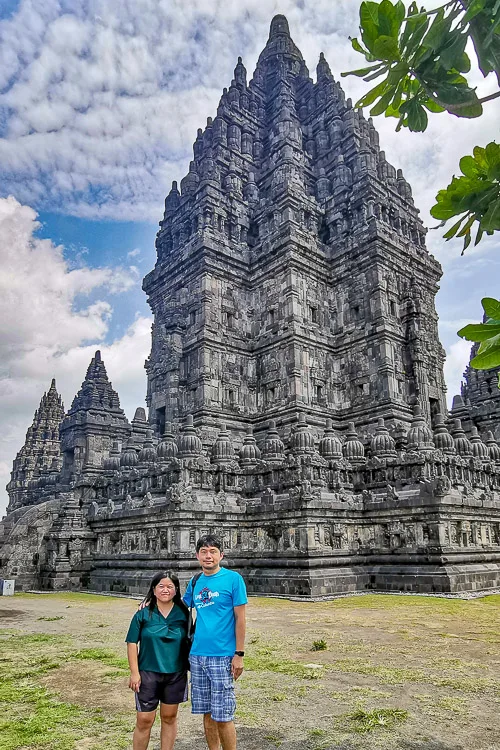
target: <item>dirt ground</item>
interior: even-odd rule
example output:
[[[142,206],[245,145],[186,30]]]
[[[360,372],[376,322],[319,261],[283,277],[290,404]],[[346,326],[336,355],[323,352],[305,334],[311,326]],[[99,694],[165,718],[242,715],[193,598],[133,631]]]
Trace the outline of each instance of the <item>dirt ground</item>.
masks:
[[[246,671],[237,684],[239,749],[244,750],[367,750],[500,750],[500,595],[467,601],[371,594],[315,604],[274,599],[251,598],[249,602]],[[130,747],[134,715],[133,695],[127,688],[124,637],[137,600],[81,594],[21,594],[0,599],[0,666],[7,677],[0,692],[4,724],[0,719],[0,750],[98,750]],[[178,749],[200,750],[205,748],[199,717],[192,717],[187,703],[180,708]],[[149,748],[159,749],[157,725]]]

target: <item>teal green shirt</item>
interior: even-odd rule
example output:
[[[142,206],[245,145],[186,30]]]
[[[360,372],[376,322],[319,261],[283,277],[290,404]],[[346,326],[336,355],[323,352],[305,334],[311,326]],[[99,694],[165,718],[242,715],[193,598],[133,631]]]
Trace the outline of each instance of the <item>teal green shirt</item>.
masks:
[[[183,671],[186,667],[181,657],[181,643],[187,632],[187,615],[177,604],[172,609],[166,618],[160,613],[157,606],[151,613],[148,606],[138,612],[133,616],[125,641],[129,643],[140,643],[138,661],[140,670],[164,673],[171,673]]]

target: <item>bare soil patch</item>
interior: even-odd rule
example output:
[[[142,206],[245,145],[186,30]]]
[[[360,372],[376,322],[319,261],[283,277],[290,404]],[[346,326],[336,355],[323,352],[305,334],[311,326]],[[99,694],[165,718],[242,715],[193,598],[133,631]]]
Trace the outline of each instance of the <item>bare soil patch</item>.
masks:
[[[500,750],[498,715],[500,704],[500,595],[467,601],[383,595],[369,595],[318,603],[252,598],[249,605],[246,670],[238,685],[238,734],[240,750],[303,750]],[[0,599],[0,649],[9,647],[6,664],[15,665],[17,653],[29,656],[28,644],[35,638],[36,648],[31,654],[46,660],[28,665],[24,680],[32,668],[30,684],[47,690],[50,695],[83,711],[87,725],[60,744],[1,744],[0,750],[33,750],[48,746],[52,750],[99,750],[131,747],[130,730],[134,721],[133,695],[126,686],[128,674],[124,667],[126,629],[137,606],[137,600],[81,594],[20,595]],[[192,717],[187,704],[180,707],[178,750],[201,750],[205,748],[199,717]],[[114,718],[113,726],[99,726],[99,716]],[[158,727],[150,748],[158,748]],[[64,720],[58,731],[64,737]]]

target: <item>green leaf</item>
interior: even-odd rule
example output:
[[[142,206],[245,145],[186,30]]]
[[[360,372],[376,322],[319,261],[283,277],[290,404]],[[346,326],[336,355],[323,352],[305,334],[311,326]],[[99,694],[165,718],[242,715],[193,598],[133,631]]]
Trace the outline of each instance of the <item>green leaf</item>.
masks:
[[[400,54],[397,39],[391,36],[380,35],[373,45],[373,51],[377,58],[391,62],[399,61],[401,57]]]
[[[359,77],[363,77],[375,70],[385,67],[383,63],[378,63],[374,65],[359,69],[345,72],[342,72],[341,75],[343,77],[350,75],[354,75]]]
[[[500,230],[500,197],[491,202],[489,207],[481,221],[481,229],[487,232]]]
[[[391,4],[390,0],[382,0],[378,7],[378,24],[380,35],[395,36],[398,32],[398,27],[395,7]]]
[[[428,117],[426,112],[422,105],[421,105],[416,97],[408,101],[408,108],[407,112],[408,124],[409,129],[414,132],[424,132],[428,123]]]
[[[498,334],[480,344],[477,355],[470,362],[471,366],[477,369],[491,369],[500,366],[500,334]]]
[[[473,154],[474,158],[477,162],[484,170],[486,172],[489,166],[489,164],[486,157],[486,153],[484,148],[477,146],[473,147]]]
[[[380,33],[378,23],[378,4],[374,2],[362,2],[360,9],[360,28],[363,41],[368,49],[373,53],[373,46]]]
[[[419,15],[408,19],[406,22],[406,27],[401,38],[401,48],[408,58],[419,50],[422,39],[425,35],[429,25],[429,18],[424,15]]]
[[[448,17],[445,17],[443,8],[441,8],[436,15],[427,33],[422,41],[422,46],[434,50],[438,49],[441,44],[444,37],[449,30],[451,24]]]
[[[351,38],[350,40],[352,46],[354,50],[363,54],[365,54],[365,50],[364,49],[358,41],[357,38]]]
[[[469,239],[466,246],[470,243],[470,230],[472,226],[477,219],[475,214],[472,214],[458,233],[456,237],[462,237],[467,235]],[[467,218],[467,214],[466,216],[463,218]]]
[[[483,176],[484,172],[481,167],[478,163],[473,156],[468,155],[461,158],[459,163],[462,173],[466,176],[473,178]]]
[[[379,101],[370,111],[370,115],[375,116],[381,114],[385,111],[387,107],[390,103],[394,95],[395,87],[391,87],[389,91],[382,96]]]
[[[466,73],[470,72],[471,64],[469,56],[464,52],[461,57],[456,67],[458,71]]]
[[[430,112],[435,113],[440,113],[446,111],[446,109],[431,99],[428,99],[422,102],[422,103]]]
[[[490,166],[495,166],[500,164],[500,146],[494,142],[487,143],[485,150],[485,156],[486,160]]]
[[[487,179],[491,181],[492,182],[499,182],[500,180],[500,163],[491,166],[488,170],[487,175]]]
[[[463,17],[462,22],[468,22],[482,11],[484,7],[488,0],[472,0],[468,5],[467,11]]]
[[[494,319],[500,319],[500,301],[493,298],[486,297],[481,300],[481,302],[484,312],[489,318]]]
[[[460,105],[476,105],[482,109],[482,108],[475,91],[462,83],[438,83],[436,88],[440,102],[447,105],[456,105],[457,109],[459,109]]]
[[[451,113],[461,117],[472,118],[480,116],[483,110],[481,105],[474,90],[463,84],[454,84],[439,82],[433,88],[435,94],[435,98]]]
[[[383,95],[386,90],[388,85],[386,80],[384,80],[368,92],[356,102],[356,107],[366,107],[371,105],[378,97]]]
[[[481,240],[482,239],[483,231],[480,224],[479,224],[476,236],[474,243],[474,246],[477,246]]]
[[[466,249],[469,247],[471,240],[471,235],[470,230],[468,230],[465,235],[464,240],[464,244],[461,253],[462,256],[464,254]]]
[[[466,45],[468,38],[467,34],[462,34],[458,30],[451,33],[449,37],[449,41],[440,53],[439,60],[441,65],[446,69],[452,69],[461,70]]]
[[[446,240],[448,240],[454,237],[457,233],[460,228],[465,217],[461,217],[458,222],[451,227],[443,236]]]
[[[382,63],[381,64],[381,68],[377,71],[365,76],[363,80],[367,82],[370,82],[375,79],[386,73],[389,68],[388,64]],[[387,76],[385,80],[389,81],[389,77]]]
[[[382,0],[378,9],[378,23],[380,34],[389,36],[397,39],[399,34],[400,28],[405,16],[405,8],[403,2],[398,2],[394,5],[388,0]]]
[[[478,324],[469,324],[457,332],[460,337],[473,342],[484,342],[495,336],[500,335],[500,324],[496,325]]]
[[[490,72],[495,71],[497,75],[497,80],[500,76],[500,39],[496,30],[499,19],[498,14],[498,10],[495,16],[486,11],[477,15],[470,21],[469,32],[473,42],[480,70],[485,78]]]

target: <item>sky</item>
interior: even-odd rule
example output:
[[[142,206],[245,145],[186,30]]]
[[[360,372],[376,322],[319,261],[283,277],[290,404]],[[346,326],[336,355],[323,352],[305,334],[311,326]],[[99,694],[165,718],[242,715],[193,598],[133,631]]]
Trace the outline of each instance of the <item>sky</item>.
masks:
[[[8,502],[4,490],[12,465],[42,395],[54,376],[67,409],[80,385],[91,357],[98,347],[129,419],[144,402],[146,387],[144,361],[149,354],[151,317],[140,283],[155,262],[154,239],[171,181],[186,174],[196,133],[215,112],[222,89],[230,83],[238,55],[242,56],[250,77],[267,37],[272,15],[286,13],[292,35],[313,75],[322,50],[338,80],[342,71],[362,67],[364,59],[352,50],[348,37],[358,34],[358,0],[167,0],[0,0],[0,425],[0,517]],[[464,121],[446,114],[432,117],[425,134],[394,133],[395,119],[374,119],[387,160],[405,173],[426,226],[437,224],[428,214],[438,190],[448,184],[461,156],[498,138],[499,100],[487,104],[482,118]],[[444,242],[440,232],[430,229],[426,244],[443,266],[444,273],[437,299],[441,340],[447,351],[446,374],[449,400],[458,391],[470,346],[455,336],[458,327],[481,318],[480,298],[497,296],[500,273],[499,239],[493,237],[462,257],[460,241]],[[345,92],[355,101],[369,86],[353,76],[341,80]],[[492,78],[483,81],[478,74],[476,82],[482,95],[496,90]]]

